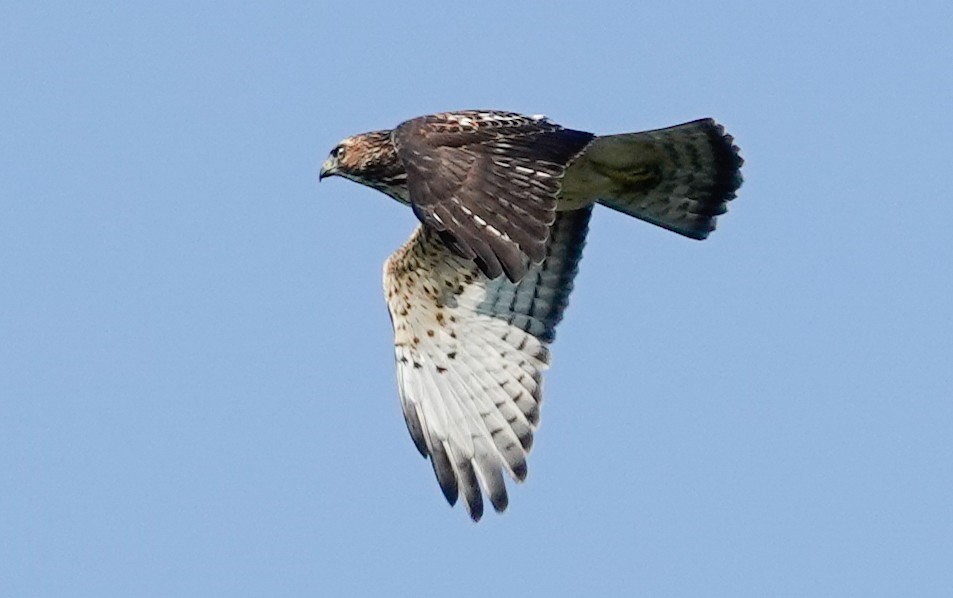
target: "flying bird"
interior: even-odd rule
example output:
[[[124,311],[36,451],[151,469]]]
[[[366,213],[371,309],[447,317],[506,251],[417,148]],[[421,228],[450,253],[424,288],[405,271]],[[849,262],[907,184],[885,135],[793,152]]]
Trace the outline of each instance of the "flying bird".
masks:
[[[357,134],[340,141],[323,164],[318,179],[338,175],[380,191],[410,207],[421,223],[406,243],[385,261],[383,285],[393,326],[399,396],[408,430],[420,454],[429,458],[442,492],[452,506],[461,495],[471,518],[478,522],[484,511],[484,493],[496,511],[502,512],[509,502],[503,472],[520,482],[527,476],[526,458],[539,422],[543,372],[548,368],[555,327],[563,315],[579,264],[593,206],[597,203],[693,239],[706,239],[741,183],[741,158],[731,136],[710,118],[656,130],[603,136],[562,127],[545,118],[489,109],[440,113],[411,119],[393,129]]]

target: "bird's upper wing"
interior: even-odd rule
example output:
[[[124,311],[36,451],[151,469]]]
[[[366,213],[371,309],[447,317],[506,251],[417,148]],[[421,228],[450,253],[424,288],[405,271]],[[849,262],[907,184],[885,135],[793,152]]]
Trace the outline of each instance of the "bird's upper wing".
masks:
[[[421,225],[407,244],[388,259],[384,268],[384,286],[395,334],[395,351],[399,392],[406,424],[420,453],[430,458],[443,493],[452,505],[461,492],[471,517],[478,521],[483,511],[482,488],[497,511],[505,510],[508,500],[502,474],[503,469],[519,482],[527,475],[526,459],[539,418],[542,373],[551,362],[547,346],[554,338],[554,329],[565,310],[584,244],[591,208],[558,213],[544,248],[542,263],[531,265],[518,284],[501,277],[490,280],[472,261],[451,252],[438,233]]]
[[[493,280],[504,272],[511,281],[520,281],[528,265],[543,260],[549,227],[553,223],[561,178],[567,165],[592,139],[592,134],[563,128],[543,118],[496,111],[465,111],[424,116],[404,122],[393,131],[392,137],[398,156],[406,170],[410,200],[418,219],[438,233],[449,246],[462,257],[476,261],[481,271]]]

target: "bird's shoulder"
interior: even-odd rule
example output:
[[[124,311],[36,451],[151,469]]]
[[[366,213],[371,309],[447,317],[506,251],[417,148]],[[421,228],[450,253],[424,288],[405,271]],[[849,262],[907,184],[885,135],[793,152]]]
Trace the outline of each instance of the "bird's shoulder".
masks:
[[[494,139],[562,130],[561,126],[551,121],[543,115],[526,115],[513,112],[494,110],[461,110],[420,116],[403,122],[394,129],[393,138],[396,144],[418,141],[432,146],[457,147]]]

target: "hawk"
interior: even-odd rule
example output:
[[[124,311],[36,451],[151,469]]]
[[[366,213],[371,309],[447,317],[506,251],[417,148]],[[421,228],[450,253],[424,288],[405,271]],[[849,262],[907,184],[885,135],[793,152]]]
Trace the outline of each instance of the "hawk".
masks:
[[[384,266],[384,291],[393,326],[399,396],[407,427],[420,454],[429,458],[442,492],[452,506],[460,495],[472,520],[482,518],[485,494],[496,511],[502,512],[509,502],[503,472],[520,482],[527,476],[526,458],[539,422],[543,372],[548,368],[555,327],[563,316],[579,264],[593,206],[597,203],[693,239],[705,239],[741,184],[739,151],[722,127],[709,118],[651,131],[601,136],[561,127],[544,117],[489,110],[438,113],[409,120],[390,130],[368,132],[343,139],[332,151],[320,170],[319,180],[335,174],[373,188],[411,207],[420,223],[408,242],[387,259]]]

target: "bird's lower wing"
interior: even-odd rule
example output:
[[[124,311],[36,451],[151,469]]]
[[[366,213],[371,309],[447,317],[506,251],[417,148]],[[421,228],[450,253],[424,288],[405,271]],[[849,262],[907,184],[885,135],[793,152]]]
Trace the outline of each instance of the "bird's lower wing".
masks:
[[[529,266],[525,276],[515,284],[502,277],[490,280],[475,264],[451,251],[437,234],[421,225],[407,243],[385,262],[384,286],[395,334],[398,387],[404,416],[413,440],[422,455],[429,456],[444,495],[452,505],[462,493],[469,515],[476,521],[482,516],[484,492],[497,512],[506,509],[508,499],[502,473],[505,469],[515,480],[522,481],[527,473],[526,459],[539,419],[542,373],[550,363],[548,344],[554,340],[554,330],[564,311],[581,256],[591,208],[559,214],[548,239],[544,262]]]

